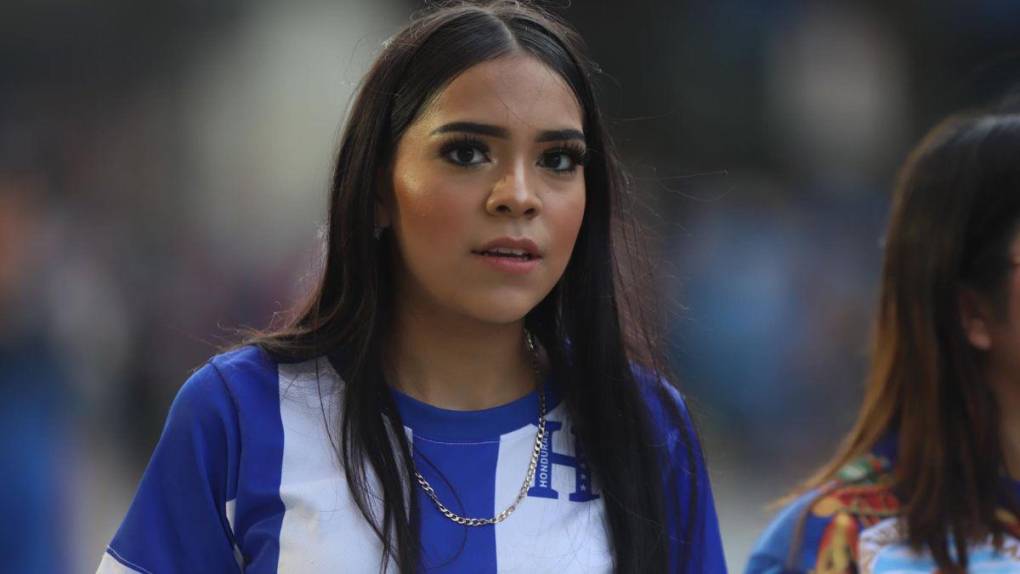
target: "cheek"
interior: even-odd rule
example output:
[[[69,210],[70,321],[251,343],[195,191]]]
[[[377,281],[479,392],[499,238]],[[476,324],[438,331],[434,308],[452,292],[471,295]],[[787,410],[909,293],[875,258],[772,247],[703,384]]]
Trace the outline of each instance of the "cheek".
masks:
[[[465,196],[452,186],[433,180],[419,173],[406,173],[394,179],[394,199],[396,206],[396,225],[405,249],[411,253],[439,253],[434,247],[441,245],[445,246],[463,241],[465,224],[469,220],[466,216],[471,207]]]
[[[582,224],[586,202],[583,188],[581,191],[564,198],[549,210],[550,230],[552,241],[563,260],[569,259],[580,228]]]

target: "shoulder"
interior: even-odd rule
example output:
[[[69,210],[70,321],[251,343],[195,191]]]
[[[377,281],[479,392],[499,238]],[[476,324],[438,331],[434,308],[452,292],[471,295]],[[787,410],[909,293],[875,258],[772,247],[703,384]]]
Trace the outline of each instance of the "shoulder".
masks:
[[[682,393],[666,378],[645,367],[632,365],[632,371],[646,410],[652,433],[653,446],[660,452],[664,460],[664,477],[668,485],[678,480],[688,484],[690,477],[699,477],[693,480],[707,483],[707,472],[705,466],[705,459],[696,428]],[[689,485],[680,488],[686,489]]]
[[[234,426],[241,411],[256,405],[277,394],[278,382],[278,365],[262,350],[253,346],[245,346],[213,356],[191,374],[179,390],[173,402],[167,420],[167,429],[183,427],[210,429],[210,425],[220,426],[227,424]]]
[[[685,398],[674,384],[651,369],[637,364],[632,364],[631,369],[641,397],[644,403],[656,437],[665,441],[665,445],[670,453],[676,455],[678,448],[686,449],[699,461],[702,457],[700,446],[698,441],[696,427],[692,418]]]
[[[232,387],[239,383],[244,385],[246,381],[253,381],[277,376],[279,364],[262,349],[253,345],[246,345],[212,356],[199,371],[203,369],[210,369],[225,382]]]
[[[829,484],[803,494],[780,511],[759,539],[746,570],[747,574],[824,571],[837,573],[852,572],[858,561],[859,541],[862,530],[899,514],[899,503],[891,489],[891,469],[888,459],[870,454],[848,463]]]
[[[632,362],[631,370],[645,404],[653,420],[656,425],[668,427],[671,422],[675,424],[681,421],[686,425],[690,425],[690,416],[684,396],[674,384],[648,367]]]
[[[288,372],[300,369],[305,363],[289,363],[278,361],[263,349],[253,345],[246,345],[216,355],[210,358],[202,369],[211,369],[222,381],[227,390],[241,408],[247,403],[279,395],[280,379],[286,377]]]
[[[808,517],[811,505],[818,496],[818,491],[810,491],[802,495],[786,506],[776,515],[759,539],[753,551],[745,572],[749,574],[777,574],[789,572],[806,572],[813,569],[814,561],[811,557],[812,542],[804,539],[807,533],[809,538],[814,538],[816,528],[810,528],[806,532],[800,522]],[[797,556],[790,556],[793,551]]]

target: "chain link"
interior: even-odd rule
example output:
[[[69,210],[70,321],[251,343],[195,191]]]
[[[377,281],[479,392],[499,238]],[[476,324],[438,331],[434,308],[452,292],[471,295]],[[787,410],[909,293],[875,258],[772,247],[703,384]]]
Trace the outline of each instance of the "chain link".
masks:
[[[538,429],[525,479],[514,501],[503,511],[490,518],[464,517],[453,512],[440,501],[434,489],[416,468],[414,473],[418,483],[422,489],[444,516],[455,523],[466,526],[477,526],[494,525],[504,521],[514,512],[525,497],[534,478],[542,447],[544,443],[546,427],[546,411],[545,394],[541,384],[538,354],[531,333],[525,330],[525,337],[527,346],[532,359],[533,367],[539,386],[539,412]]]

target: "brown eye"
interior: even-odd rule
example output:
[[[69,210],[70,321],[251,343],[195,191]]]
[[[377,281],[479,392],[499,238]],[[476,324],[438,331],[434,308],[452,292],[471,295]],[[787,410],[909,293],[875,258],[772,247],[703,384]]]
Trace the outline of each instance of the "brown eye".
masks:
[[[447,161],[455,165],[467,167],[479,165],[488,161],[488,147],[482,142],[474,140],[458,140],[445,144],[440,151],[440,155]]]
[[[548,153],[543,155],[542,165],[554,171],[572,171],[576,166],[571,157],[567,154],[563,152],[558,152],[554,153]]]
[[[586,152],[581,149],[563,148],[548,151],[543,153],[539,161],[539,165],[552,171],[558,173],[570,173],[576,170],[578,166],[584,165],[586,156]]]
[[[462,147],[451,152],[450,157],[453,162],[463,165],[470,165],[479,163],[484,159],[484,155],[477,149],[466,147]]]

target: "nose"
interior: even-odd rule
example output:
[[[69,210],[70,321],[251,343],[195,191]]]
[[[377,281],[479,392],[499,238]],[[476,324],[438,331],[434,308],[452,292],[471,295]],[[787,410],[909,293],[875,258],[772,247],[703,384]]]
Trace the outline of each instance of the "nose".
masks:
[[[522,165],[516,165],[505,173],[494,185],[486,202],[486,210],[493,215],[533,218],[541,212],[541,201],[535,191],[533,184],[527,176],[527,168]]]

